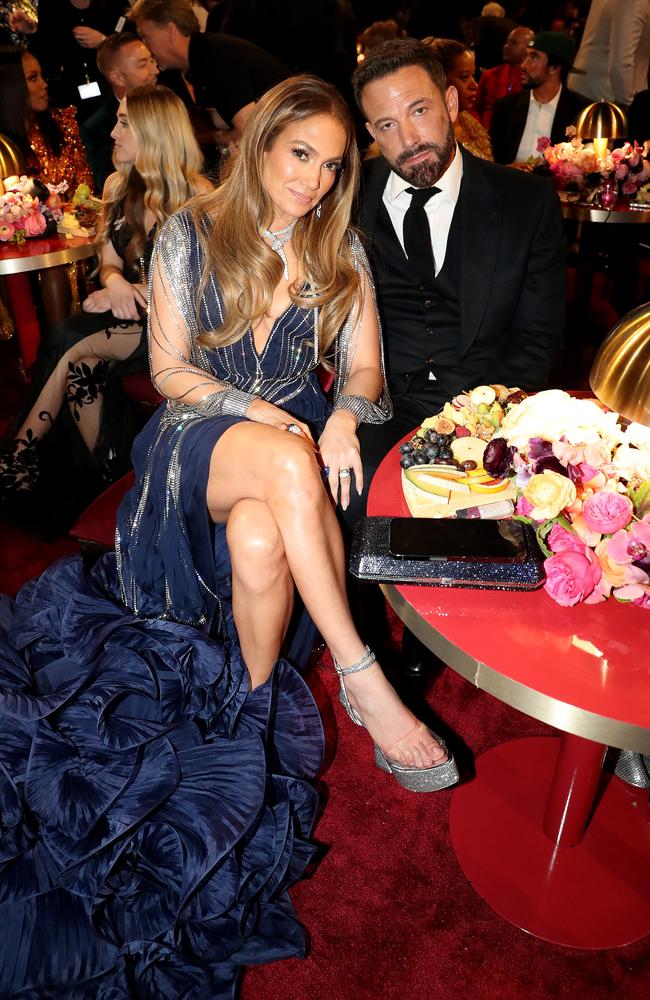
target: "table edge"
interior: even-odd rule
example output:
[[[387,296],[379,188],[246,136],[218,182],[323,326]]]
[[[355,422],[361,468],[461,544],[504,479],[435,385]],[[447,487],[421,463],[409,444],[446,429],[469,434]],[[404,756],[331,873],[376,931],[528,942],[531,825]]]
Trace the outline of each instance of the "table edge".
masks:
[[[7,276],[60,265],[69,263],[91,256],[95,251],[93,242],[72,247],[68,247],[28,257],[20,257],[5,259],[0,259],[0,275]]]
[[[419,614],[393,584],[381,584],[381,589],[387,601],[406,627],[436,655],[450,667],[475,686],[514,708],[555,728],[608,746],[650,754],[650,729],[598,715],[530,688],[520,682],[501,674],[463,651],[439,632]]]
[[[609,210],[598,206],[593,206],[561,201],[563,219],[578,222],[592,222],[602,224],[641,224],[650,222],[650,207],[646,209]]]

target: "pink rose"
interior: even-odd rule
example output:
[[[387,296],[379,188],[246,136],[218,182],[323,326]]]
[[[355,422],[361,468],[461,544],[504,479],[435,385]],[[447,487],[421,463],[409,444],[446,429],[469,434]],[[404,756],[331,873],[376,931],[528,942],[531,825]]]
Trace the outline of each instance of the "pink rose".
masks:
[[[551,142],[550,137],[543,136],[538,139],[537,144],[537,152],[544,153],[546,149],[551,146]]]
[[[615,178],[618,180],[623,180],[627,177],[628,173],[628,167],[625,163],[621,163],[615,171]]]
[[[11,241],[13,237],[14,233],[14,228],[12,224],[7,222],[2,222],[4,223],[0,223],[0,241],[4,242]]]
[[[26,237],[35,237],[41,235],[46,229],[47,223],[40,211],[34,213],[27,216],[23,219],[21,228],[24,229]]]
[[[544,565],[546,576],[544,588],[551,597],[562,606],[572,606],[590,596],[600,581],[601,573],[599,562],[593,551],[585,546],[581,552],[570,549],[565,550],[545,560]]]
[[[585,548],[585,544],[577,535],[560,524],[556,523],[547,536],[546,541],[549,547],[554,554],[569,550],[575,551],[583,553]]]
[[[604,534],[612,534],[626,526],[632,518],[633,510],[633,505],[629,497],[618,493],[602,490],[589,497],[584,503],[582,513],[587,526],[592,530]]]
[[[51,193],[45,201],[45,205],[51,210],[55,211],[60,209],[62,204],[60,196],[56,193]]]
[[[622,186],[622,193],[626,195],[631,195],[636,193],[638,186],[636,180],[627,179]]]

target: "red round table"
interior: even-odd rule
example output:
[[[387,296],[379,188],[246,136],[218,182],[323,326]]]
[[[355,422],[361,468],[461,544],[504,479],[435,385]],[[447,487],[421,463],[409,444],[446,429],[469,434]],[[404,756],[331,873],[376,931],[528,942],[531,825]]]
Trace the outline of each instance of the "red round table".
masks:
[[[650,754],[650,612],[611,600],[599,605],[561,608],[542,589],[532,592],[494,591],[383,584],[384,595],[405,625],[443,661],[483,691],[560,731],[561,736],[514,740],[491,749],[476,759],[476,777],[454,790],[450,815],[451,839],[460,865],[478,893],[503,917],[537,937],[566,946],[597,949],[626,945],[650,934],[650,810],[647,791],[641,792],[600,769],[608,745]],[[368,514],[410,516],[401,493],[398,443],[381,463],[369,490]]]
[[[23,365],[27,371],[36,358],[40,337],[40,327],[33,301],[27,272],[41,270],[61,265],[68,265],[93,255],[93,237],[66,237],[56,233],[51,236],[41,239],[28,239],[21,245],[9,242],[0,244],[0,275],[5,276],[8,298],[16,329]]]

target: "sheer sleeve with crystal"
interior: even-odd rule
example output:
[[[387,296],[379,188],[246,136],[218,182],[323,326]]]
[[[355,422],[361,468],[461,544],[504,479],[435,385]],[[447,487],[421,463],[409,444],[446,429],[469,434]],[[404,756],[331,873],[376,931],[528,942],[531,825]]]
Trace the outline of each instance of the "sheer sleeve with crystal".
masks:
[[[197,308],[198,288],[201,274],[200,251],[200,238],[190,213],[185,211],[170,218],[162,228],[156,242],[150,270],[149,291],[149,322],[148,326],[150,369],[152,382],[157,391],[167,398],[174,409],[183,406],[209,414],[244,415],[255,396],[230,386],[216,378],[211,372],[205,353],[198,343],[200,326]]]
[[[336,342],[335,371],[333,390],[334,409],[346,409],[355,414],[358,423],[364,422],[377,424],[385,422],[392,416],[392,403],[387,382],[381,325],[378,312],[373,279],[368,259],[360,239],[354,231],[350,231],[349,236],[355,269],[359,277],[359,292],[356,303],[348,316]],[[377,327],[379,342],[379,353],[382,382],[382,391],[378,402],[360,396],[346,395],[345,388],[350,375],[359,335],[361,320],[366,309],[373,309],[377,317]]]

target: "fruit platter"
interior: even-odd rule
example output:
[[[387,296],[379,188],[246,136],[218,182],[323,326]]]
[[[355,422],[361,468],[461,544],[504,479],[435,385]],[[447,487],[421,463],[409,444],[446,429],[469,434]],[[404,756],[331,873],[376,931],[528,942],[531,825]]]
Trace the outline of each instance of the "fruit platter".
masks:
[[[413,516],[439,518],[461,516],[506,517],[513,513],[517,487],[511,477],[495,473],[502,441],[495,437],[506,414],[527,396],[521,389],[495,384],[480,386],[456,396],[437,414],[426,418],[411,439],[400,446],[400,463],[402,471],[402,490],[409,510]]]
[[[91,237],[95,235],[99,217],[102,206],[101,200],[93,196],[88,185],[80,184],[77,188],[70,203],[62,204],[63,215],[57,226],[57,230],[60,234],[72,237]]]

